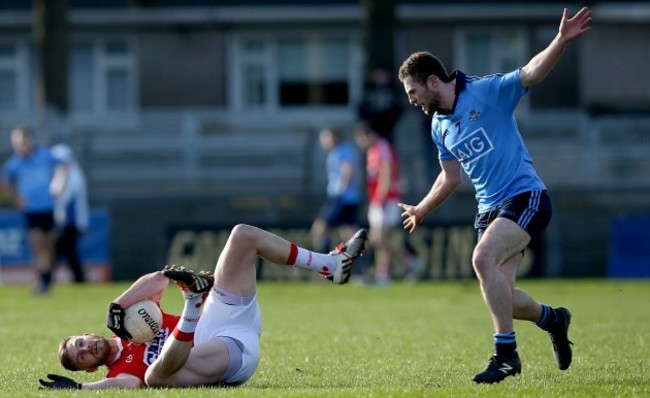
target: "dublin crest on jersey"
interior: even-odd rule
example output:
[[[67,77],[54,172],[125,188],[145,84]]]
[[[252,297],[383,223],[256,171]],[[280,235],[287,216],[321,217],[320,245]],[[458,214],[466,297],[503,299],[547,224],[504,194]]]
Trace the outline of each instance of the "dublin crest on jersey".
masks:
[[[481,114],[481,112],[475,110],[471,110],[469,114],[469,121],[471,122],[475,122],[480,118]]]

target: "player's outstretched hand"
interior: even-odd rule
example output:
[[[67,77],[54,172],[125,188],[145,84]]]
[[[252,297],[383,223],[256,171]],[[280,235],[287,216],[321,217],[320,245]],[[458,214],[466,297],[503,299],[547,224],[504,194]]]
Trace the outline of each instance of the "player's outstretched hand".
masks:
[[[570,41],[590,30],[590,24],[592,20],[592,11],[587,7],[582,7],[574,16],[570,17],[568,10],[564,7],[562,19],[560,24],[559,33],[568,41]]]
[[[47,378],[52,381],[46,381],[42,379],[39,379],[39,382],[43,388],[50,389],[81,389],[81,384],[70,378],[63,376],[55,374],[48,374]]]
[[[111,301],[107,314],[107,327],[114,333],[119,337],[124,340],[130,340],[133,336],[124,328],[124,320],[125,312],[121,305]]]
[[[403,223],[403,228],[410,234],[414,232],[418,227],[422,221],[423,217],[419,215],[415,206],[410,205],[402,203],[398,203],[397,206],[401,208],[404,211],[401,213],[401,217],[404,218]]]

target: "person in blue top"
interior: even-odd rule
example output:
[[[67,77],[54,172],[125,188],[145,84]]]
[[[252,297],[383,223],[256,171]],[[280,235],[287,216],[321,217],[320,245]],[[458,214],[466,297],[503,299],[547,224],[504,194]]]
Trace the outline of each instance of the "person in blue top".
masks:
[[[33,261],[40,276],[36,290],[36,294],[44,294],[49,292],[52,276],[52,271],[54,260],[54,248],[56,236],[53,213],[54,203],[54,198],[61,194],[67,179],[67,168],[51,154],[50,150],[39,146],[35,143],[33,133],[26,127],[17,127],[11,133],[11,142],[14,154],[4,163],[2,185],[16,207],[23,212],[28,232],[28,239]]]
[[[65,257],[74,277],[75,283],[81,283],[85,281],[85,277],[78,246],[79,237],[88,231],[90,214],[85,174],[77,161],[71,148],[67,144],[59,143],[50,149],[55,158],[66,164],[68,171],[68,177],[64,188],[60,195],[56,198],[54,208],[54,220],[59,232],[55,246],[57,255]]]
[[[355,147],[345,139],[340,129],[336,127],[329,127],[321,130],[319,134],[320,147],[326,152],[326,171],[327,175],[326,202],[320,210],[312,225],[310,233],[313,246],[316,250],[326,251],[330,246],[329,233],[334,229],[338,229],[339,238],[344,241],[348,240],[356,231],[358,223],[358,215],[361,199],[361,170],[359,155]]]
[[[495,353],[484,370],[473,377],[476,383],[494,383],[521,372],[521,363],[517,350],[513,319],[533,321],[550,335],[558,367],[563,371],[571,365],[572,355],[568,333],[571,314],[565,307],[554,308],[538,303],[527,293],[515,287],[517,269],[523,257],[523,251],[532,240],[540,235],[550,221],[552,209],[546,187],[534,169],[531,158],[523,142],[513,114],[517,103],[530,87],[541,82],[551,71],[571,41],[590,30],[591,11],[585,6],[571,18],[565,8],[558,33],[551,43],[524,66],[512,72],[481,77],[469,76],[457,71],[449,75],[441,62],[429,52],[416,52],[409,56],[400,67],[399,76],[411,104],[420,107],[425,114],[432,117],[431,134],[438,149],[441,171],[427,195],[416,205],[401,204],[404,230],[413,233],[425,217],[443,203],[460,184],[463,170],[469,177],[475,189],[478,208],[475,224],[478,240],[472,259],[474,269],[480,283],[482,294],[493,320]]]

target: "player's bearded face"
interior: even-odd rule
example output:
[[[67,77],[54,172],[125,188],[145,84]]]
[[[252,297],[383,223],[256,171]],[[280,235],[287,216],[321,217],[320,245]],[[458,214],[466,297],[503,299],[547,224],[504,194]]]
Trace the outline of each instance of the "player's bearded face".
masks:
[[[69,350],[69,354],[76,363],[77,367],[82,370],[98,367],[107,363],[110,355],[110,346],[106,338],[100,335],[94,334],[86,334],[71,341],[74,348]]]
[[[436,91],[428,90],[429,94],[428,101],[424,102],[422,105],[423,112],[428,116],[433,115],[436,111],[440,110],[441,102],[441,97],[440,93]]]
[[[423,112],[427,115],[432,115],[441,108],[441,94],[432,87],[428,86],[427,82],[422,83],[415,80],[413,77],[410,76],[404,79],[404,87],[409,99],[410,103],[415,106],[420,107]]]
[[[104,364],[108,362],[108,358],[110,354],[110,347],[105,337],[99,335],[91,334],[92,338],[90,342],[90,348],[97,359],[99,365]]]

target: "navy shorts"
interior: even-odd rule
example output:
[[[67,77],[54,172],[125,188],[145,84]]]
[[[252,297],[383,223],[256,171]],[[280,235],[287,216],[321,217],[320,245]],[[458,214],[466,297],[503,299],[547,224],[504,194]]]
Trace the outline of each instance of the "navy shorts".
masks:
[[[37,229],[48,232],[54,229],[55,225],[54,219],[52,211],[48,211],[44,212],[35,212],[25,213],[25,219],[28,230]]]
[[[528,233],[532,240],[538,238],[548,225],[551,219],[552,213],[552,206],[550,198],[546,190],[538,190],[521,193],[509,199],[491,211],[477,214],[474,226],[477,232],[479,241],[487,228],[499,216],[513,221]]]
[[[357,216],[358,218],[359,205],[355,203],[343,203],[337,198],[330,198],[321,209],[319,213],[319,218],[323,219],[328,227],[336,227],[350,225],[357,225],[358,221]]]

